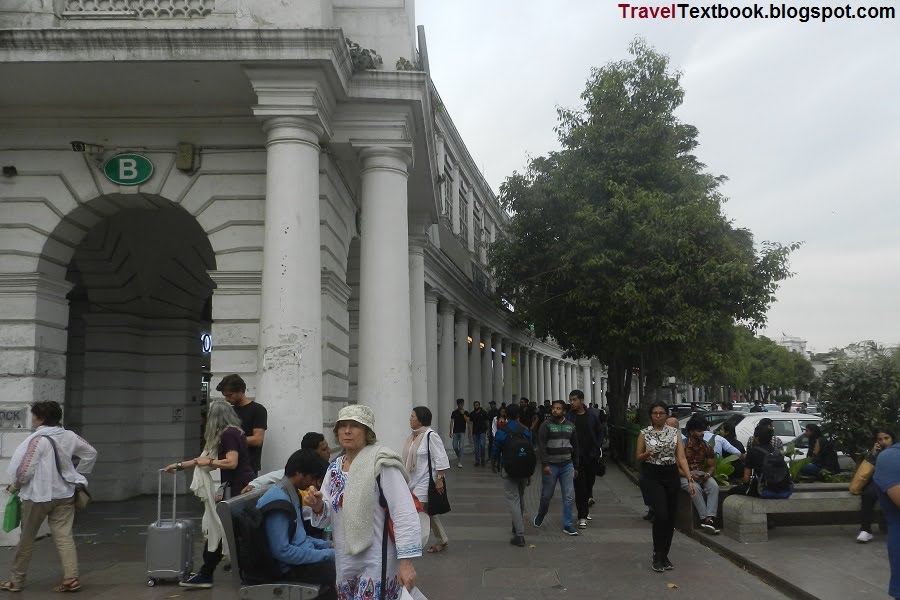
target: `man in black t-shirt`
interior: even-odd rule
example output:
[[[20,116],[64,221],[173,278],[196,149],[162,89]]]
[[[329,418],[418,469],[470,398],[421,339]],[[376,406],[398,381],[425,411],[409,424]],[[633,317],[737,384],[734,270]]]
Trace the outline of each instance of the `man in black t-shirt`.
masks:
[[[469,420],[469,413],[464,410],[464,399],[460,398],[457,401],[457,409],[451,413],[451,428],[450,433],[454,450],[457,456],[458,463],[457,467],[462,469],[462,464],[463,448]]]
[[[489,420],[488,413],[482,409],[479,401],[475,401],[473,410],[469,416],[471,426],[475,457],[475,466],[484,466],[486,463],[486,456],[485,447],[487,431],[489,426]]]
[[[258,476],[261,466],[261,458],[262,448],[267,427],[267,410],[260,404],[246,397],[246,385],[243,379],[237,374],[232,374],[223,378],[215,389],[222,393],[226,401],[230,404],[241,421],[241,426],[247,438],[248,453],[254,473],[254,477]]]

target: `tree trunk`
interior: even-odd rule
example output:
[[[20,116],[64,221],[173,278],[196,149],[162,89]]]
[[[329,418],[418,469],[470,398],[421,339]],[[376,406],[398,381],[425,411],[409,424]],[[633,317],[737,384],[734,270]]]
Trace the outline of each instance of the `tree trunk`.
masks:
[[[663,378],[658,366],[655,362],[645,360],[644,365],[646,369],[646,377],[643,372],[641,377],[645,379],[645,392],[640,406],[638,412],[638,421],[641,425],[645,426],[650,423],[648,407],[652,404],[659,401],[666,401],[665,395],[667,390],[662,386]]]

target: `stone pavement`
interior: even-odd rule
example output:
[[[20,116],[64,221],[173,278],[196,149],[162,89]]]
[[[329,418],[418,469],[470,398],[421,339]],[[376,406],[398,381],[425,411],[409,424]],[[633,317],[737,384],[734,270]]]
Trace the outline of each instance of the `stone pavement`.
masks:
[[[830,599],[861,598],[886,598],[887,568],[885,539],[881,534],[868,546],[855,545],[853,527],[776,528],[768,545],[742,545],[719,535],[712,540],[725,552],[735,552],[753,561],[750,566],[798,584],[787,596],[709,548],[676,532],[671,557],[677,569],[659,575],[650,570],[650,526],[640,518],[643,508],[637,488],[615,466],[596,484],[592,525],[578,537],[563,535],[558,489],[542,528],[526,523],[526,549],[509,545],[510,523],[497,474],[466,462],[463,469],[452,468],[447,482],[454,511],[442,517],[452,542],[448,551],[416,560],[420,586],[430,600],[532,600],[548,598],[593,599],[599,598],[640,599],[657,597],[750,599],[759,600],[794,597]],[[84,597],[106,600],[125,599],[231,600],[238,597],[229,575],[219,570],[214,590],[190,591],[169,583],[147,588],[144,561],[145,526],[155,518],[156,499],[146,497],[126,502],[94,504],[77,518],[76,528]],[[58,557],[49,537],[37,543],[23,600],[59,598],[48,590],[61,579]],[[526,516],[533,517],[539,494],[537,479],[526,492]],[[199,502],[184,501],[178,517],[195,518],[199,529]],[[15,548],[2,549],[9,562]],[[200,543],[198,539],[195,566],[199,566]]]

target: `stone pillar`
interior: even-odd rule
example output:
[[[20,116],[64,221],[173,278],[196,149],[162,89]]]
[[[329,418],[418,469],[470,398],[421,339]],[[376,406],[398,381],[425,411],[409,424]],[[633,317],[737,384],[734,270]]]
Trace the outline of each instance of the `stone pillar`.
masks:
[[[545,355],[543,362],[544,372],[544,384],[542,401],[547,400],[553,400],[553,397],[551,381],[551,370],[550,357]]]
[[[562,372],[560,379],[560,393],[559,398],[567,401],[569,392],[574,388],[573,381],[571,375],[570,363],[563,363]]]
[[[438,299],[434,291],[430,290],[425,295],[426,370],[427,384],[427,401],[423,403],[432,410],[433,415],[437,415],[439,407],[439,390],[437,333],[438,307]],[[436,431],[442,431],[435,427]]]
[[[523,397],[530,397],[530,379],[531,375],[530,370],[530,353],[528,349],[522,346],[519,347],[520,378],[519,380],[520,386],[518,394],[519,398]]]
[[[427,353],[425,283],[424,248],[427,238],[423,235],[412,235],[409,239],[409,284],[411,347],[412,400],[413,406],[422,405],[429,406]]]
[[[468,397],[469,373],[468,355],[469,351],[468,336],[468,316],[460,312],[456,314],[455,327],[455,355],[454,368],[455,376],[454,395],[451,412],[456,408],[456,399]],[[447,413],[445,418],[449,419],[450,413]]]
[[[492,363],[493,361],[492,351],[493,345],[493,335],[490,330],[485,328],[482,333],[482,337],[485,347],[482,354],[481,369],[482,388],[481,397],[482,407],[487,410],[488,404],[493,397]]]
[[[542,368],[540,368],[540,358],[537,352],[532,349],[529,353],[530,380],[529,387],[529,399],[538,403],[540,395],[539,390],[542,389],[541,384],[543,378],[542,375]]]
[[[582,372],[582,390],[585,396],[585,401],[589,406],[594,401],[593,386],[591,372],[591,368],[589,364],[584,364],[581,366]]]
[[[360,304],[358,393],[359,403],[370,406],[377,417],[376,430],[382,444],[399,452],[409,431],[408,417],[413,405],[410,335],[410,302],[407,181],[410,155],[402,150],[388,147],[364,147],[361,151],[361,195],[362,217],[360,244]]]
[[[445,440],[449,429],[449,416],[455,408],[455,401],[454,394],[456,383],[456,378],[454,366],[454,307],[445,301],[440,304],[441,334],[441,343],[439,351],[438,394],[438,409],[435,418],[436,426],[433,422],[433,427]]]
[[[481,326],[473,320],[470,335],[472,339],[469,355],[469,383],[468,392],[466,398],[466,410],[472,410],[472,403],[476,400],[481,400],[482,388],[481,351],[480,347],[481,339]]]
[[[314,122],[298,117],[272,117],[263,122],[267,140],[265,219],[259,330],[258,400],[274,418],[269,421],[262,459],[263,471],[278,469],[297,447],[298,432],[321,431],[323,427],[322,385],[320,220],[319,213],[319,140],[323,130]],[[401,288],[408,303],[408,282]],[[406,274],[406,250],[401,260]]]
[[[549,359],[550,367],[550,390],[551,390],[549,398],[551,401],[559,399],[560,381],[560,360],[553,358]]]
[[[536,354],[535,358],[537,374],[536,381],[536,389],[535,396],[531,399],[539,405],[542,404],[545,394],[545,378],[544,359],[543,355]]]
[[[569,392],[578,387],[576,381],[574,365],[571,363],[566,363],[565,366],[566,379],[565,380],[565,389],[564,393],[567,398]]]
[[[499,345],[502,355],[499,361],[495,362],[495,371],[499,365],[502,376],[502,380],[499,395],[499,399],[495,396],[498,408],[502,402],[511,402],[512,396],[512,391],[513,369],[512,365],[513,345],[507,340],[502,340]]]

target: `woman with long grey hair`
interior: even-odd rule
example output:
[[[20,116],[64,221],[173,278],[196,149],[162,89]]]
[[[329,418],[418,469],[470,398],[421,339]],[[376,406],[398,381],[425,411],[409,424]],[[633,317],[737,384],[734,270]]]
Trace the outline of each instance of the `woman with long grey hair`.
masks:
[[[207,542],[203,552],[203,564],[199,572],[178,585],[191,588],[212,588],[214,570],[223,557],[222,543],[223,531],[215,511],[216,494],[209,471],[220,468],[223,497],[230,497],[238,494],[255,477],[247,448],[246,437],[241,428],[240,419],[228,403],[219,399],[209,404],[204,439],[204,449],[199,457],[167,465],[164,470],[171,472],[197,466],[191,488],[204,502],[205,508],[202,525]]]

